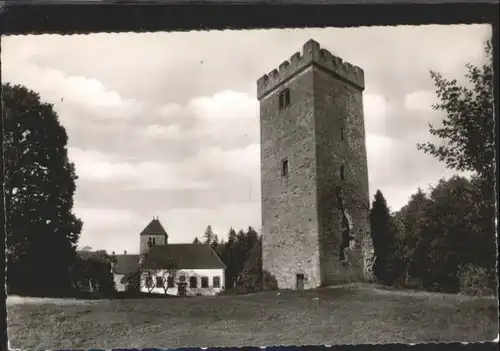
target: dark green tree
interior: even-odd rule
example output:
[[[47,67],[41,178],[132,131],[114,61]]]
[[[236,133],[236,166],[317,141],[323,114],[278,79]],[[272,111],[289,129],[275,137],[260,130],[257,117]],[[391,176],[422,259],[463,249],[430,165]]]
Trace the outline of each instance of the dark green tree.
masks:
[[[263,283],[262,279],[263,275],[262,268],[262,238],[258,237],[256,241],[254,241],[252,246],[249,252],[246,260],[241,271],[238,276],[238,285],[237,287],[239,292],[243,292],[245,293],[258,291],[262,290]],[[249,235],[253,235],[253,233]]]
[[[225,276],[226,288],[233,288],[236,280],[236,276],[235,261],[236,261],[235,248],[237,237],[236,231],[231,227],[228,234],[228,241],[224,246],[224,250],[222,251],[221,258],[226,266]]]
[[[392,222],[391,214],[385,198],[381,191],[378,189],[375,195],[370,214],[371,234],[375,257],[374,268],[373,266],[374,273],[378,280],[379,280],[385,284],[392,284],[395,280],[393,264],[395,245],[395,227]]]
[[[470,181],[463,177],[455,176],[447,180],[442,179],[432,190],[418,225],[420,233],[410,262],[412,266],[411,274],[419,277],[422,281],[424,289],[451,292],[456,292],[460,290],[458,273],[461,267],[468,263],[477,263],[487,251],[488,247],[484,247],[484,242],[478,242],[477,230],[480,222],[478,205],[473,200],[476,191]]]
[[[396,226],[400,225],[397,232],[395,255],[398,260],[398,277],[402,285],[408,284],[410,277],[418,272],[418,266],[412,265],[412,259],[413,259],[417,242],[420,241],[422,224],[426,207],[430,201],[424,191],[419,187],[417,192],[411,196],[406,206],[404,206],[395,214],[394,219]]]
[[[92,287],[93,291],[98,291],[105,294],[115,293],[116,289],[112,272],[112,263],[116,264],[116,258],[114,255],[110,255],[104,250],[92,251],[82,250],[77,252],[78,255],[76,264],[77,270],[73,272],[73,280],[78,288]]]
[[[72,287],[70,268],[76,261],[76,247],[82,227],[82,221],[72,213],[76,177],[74,164],[69,161],[67,153],[67,134],[51,104],[42,102],[38,94],[19,85],[2,84],[4,131],[3,159],[5,168],[4,181],[4,189],[6,209],[6,232],[7,278],[9,290],[33,294],[56,294],[69,291]]]
[[[199,239],[197,238],[199,237],[195,237],[193,241],[194,244],[200,244],[201,243]]]
[[[211,225],[208,225],[203,236],[205,245],[206,244],[210,244],[211,246],[216,237],[216,234],[214,233],[212,228]]]

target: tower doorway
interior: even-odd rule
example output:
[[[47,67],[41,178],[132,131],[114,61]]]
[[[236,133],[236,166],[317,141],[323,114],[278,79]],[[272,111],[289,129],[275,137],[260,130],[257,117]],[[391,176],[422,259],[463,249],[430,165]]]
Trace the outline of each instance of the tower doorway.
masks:
[[[304,274],[296,274],[296,291],[297,289],[299,291],[304,290],[304,283],[305,277],[304,279]]]

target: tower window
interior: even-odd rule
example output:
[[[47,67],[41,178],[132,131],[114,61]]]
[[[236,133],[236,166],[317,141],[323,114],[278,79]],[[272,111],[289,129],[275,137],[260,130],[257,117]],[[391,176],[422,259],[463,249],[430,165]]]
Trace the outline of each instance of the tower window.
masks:
[[[281,162],[281,174],[283,177],[287,176],[289,172],[289,168],[288,159],[283,159]]]
[[[345,180],[345,169],[344,165],[341,165],[340,168],[340,178],[341,180]]]
[[[289,106],[290,104],[290,89],[287,88],[287,89],[282,90],[279,94],[279,109],[281,110]]]
[[[341,141],[344,141],[344,129],[342,128],[341,127],[340,132]]]

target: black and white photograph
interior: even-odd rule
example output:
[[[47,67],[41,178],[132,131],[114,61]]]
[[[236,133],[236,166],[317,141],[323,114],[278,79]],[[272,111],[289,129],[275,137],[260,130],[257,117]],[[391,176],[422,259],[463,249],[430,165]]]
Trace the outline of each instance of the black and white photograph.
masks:
[[[495,131],[491,26],[481,24],[333,28],[164,31],[143,33],[39,34],[1,36],[1,61],[6,252],[7,330],[10,349],[162,348],[436,343],[493,341],[498,336]]]

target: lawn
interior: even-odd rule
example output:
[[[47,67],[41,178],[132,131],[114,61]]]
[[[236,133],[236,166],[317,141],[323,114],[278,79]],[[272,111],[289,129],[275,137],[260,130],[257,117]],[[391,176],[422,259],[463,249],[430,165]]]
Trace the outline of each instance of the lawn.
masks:
[[[298,292],[266,292],[249,295],[160,299],[85,300],[57,299],[45,299],[10,297],[7,301],[8,333],[11,347],[26,349],[125,348],[204,346],[253,346],[376,343],[405,343],[466,341],[470,342],[492,340],[498,335],[497,300],[490,298],[473,298],[450,295],[386,290],[367,285],[355,285]]]

